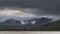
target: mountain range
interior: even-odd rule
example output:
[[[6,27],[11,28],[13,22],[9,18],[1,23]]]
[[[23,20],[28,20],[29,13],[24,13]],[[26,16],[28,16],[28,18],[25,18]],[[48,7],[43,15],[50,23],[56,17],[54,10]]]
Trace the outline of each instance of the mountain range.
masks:
[[[2,22],[0,22],[0,25],[3,30],[5,26],[6,29],[26,29],[24,28],[29,29],[39,27],[40,27],[49,23],[53,20],[52,19],[41,17],[43,18],[35,18],[33,19],[20,21],[15,19],[7,19],[6,21]],[[4,26],[4,27],[3,28],[3,26]],[[8,27],[10,28],[7,28]]]

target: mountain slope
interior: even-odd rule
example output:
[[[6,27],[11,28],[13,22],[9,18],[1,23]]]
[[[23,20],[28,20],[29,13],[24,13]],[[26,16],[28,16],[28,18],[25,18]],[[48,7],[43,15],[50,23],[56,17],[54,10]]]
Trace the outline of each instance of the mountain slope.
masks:
[[[45,30],[50,31],[60,31],[60,20],[56,21],[45,25],[44,26],[43,25],[41,29],[47,31]]]
[[[52,19],[41,17],[43,18],[39,18],[27,20],[24,21],[23,19],[23,22],[13,19],[9,19],[1,23],[0,24],[0,25],[3,31],[4,27],[8,30],[8,29],[12,30],[11,29],[15,30],[13,29],[20,29],[18,30],[23,29],[23,30],[26,29],[30,30],[32,28],[36,29],[34,28],[39,27],[40,27],[46,24],[51,23],[49,22],[53,20]],[[26,24],[21,24],[24,23]],[[34,21],[35,21],[35,22],[34,23]],[[32,24],[33,23],[35,24]]]

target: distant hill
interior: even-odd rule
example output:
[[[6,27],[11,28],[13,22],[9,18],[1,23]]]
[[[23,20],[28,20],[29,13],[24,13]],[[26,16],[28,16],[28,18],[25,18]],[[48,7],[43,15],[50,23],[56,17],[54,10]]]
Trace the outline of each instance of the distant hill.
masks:
[[[60,20],[58,21],[56,21],[45,25],[40,28],[40,30],[45,31],[60,31]]]
[[[17,30],[21,30],[19,31],[23,30],[26,31],[24,30],[29,31],[27,30],[31,31],[29,30],[33,29],[33,32],[35,28],[40,27],[44,25],[50,23],[48,22],[52,21],[52,19],[41,17],[43,18],[38,18],[34,19],[36,18],[30,20],[26,20],[22,22],[18,20],[13,19],[9,19],[1,23],[0,24],[0,29],[5,30],[3,29],[9,30],[7,29],[12,30],[10,29]],[[37,23],[33,24],[31,23],[34,23],[34,21]],[[21,24],[24,23],[26,24]],[[27,21],[27,22],[26,23],[26,21]]]

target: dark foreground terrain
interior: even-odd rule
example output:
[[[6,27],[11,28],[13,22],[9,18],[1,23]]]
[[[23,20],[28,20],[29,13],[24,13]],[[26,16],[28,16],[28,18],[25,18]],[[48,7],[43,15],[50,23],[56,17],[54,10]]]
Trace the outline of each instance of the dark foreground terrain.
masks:
[[[43,26],[41,29],[47,31],[60,31],[60,20],[58,21],[56,21],[54,22]]]
[[[47,24],[41,27],[31,28],[30,29],[26,28],[17,29],[16,27],[12,26],[13,27],[5,26],[0,26],[0,31],[60,31],[60,21],[55,21],[55,22]]]

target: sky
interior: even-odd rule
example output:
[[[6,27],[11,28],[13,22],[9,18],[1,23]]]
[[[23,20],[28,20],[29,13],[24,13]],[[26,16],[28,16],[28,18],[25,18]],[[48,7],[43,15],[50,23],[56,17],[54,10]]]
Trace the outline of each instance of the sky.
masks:
[[[0,0],[0,16],[5,16],[5,17],[8,16],[24,16],[22,17],[28,16],[26,17],[30,16],[28,17],[33,16],[54,16],[60,19],[59,16],[60,18],[60,0]],[[3,17],[1,17],[1,18],[2,18]]]
[[[54,15],[59,16],[60,12],[60,0],[0,0],[0,8],[1,10],[6,8],[7,7],[13,9],[15,9],[20,8],[18,9],[24,8],[24,12],[26,12],[39,15]]]

